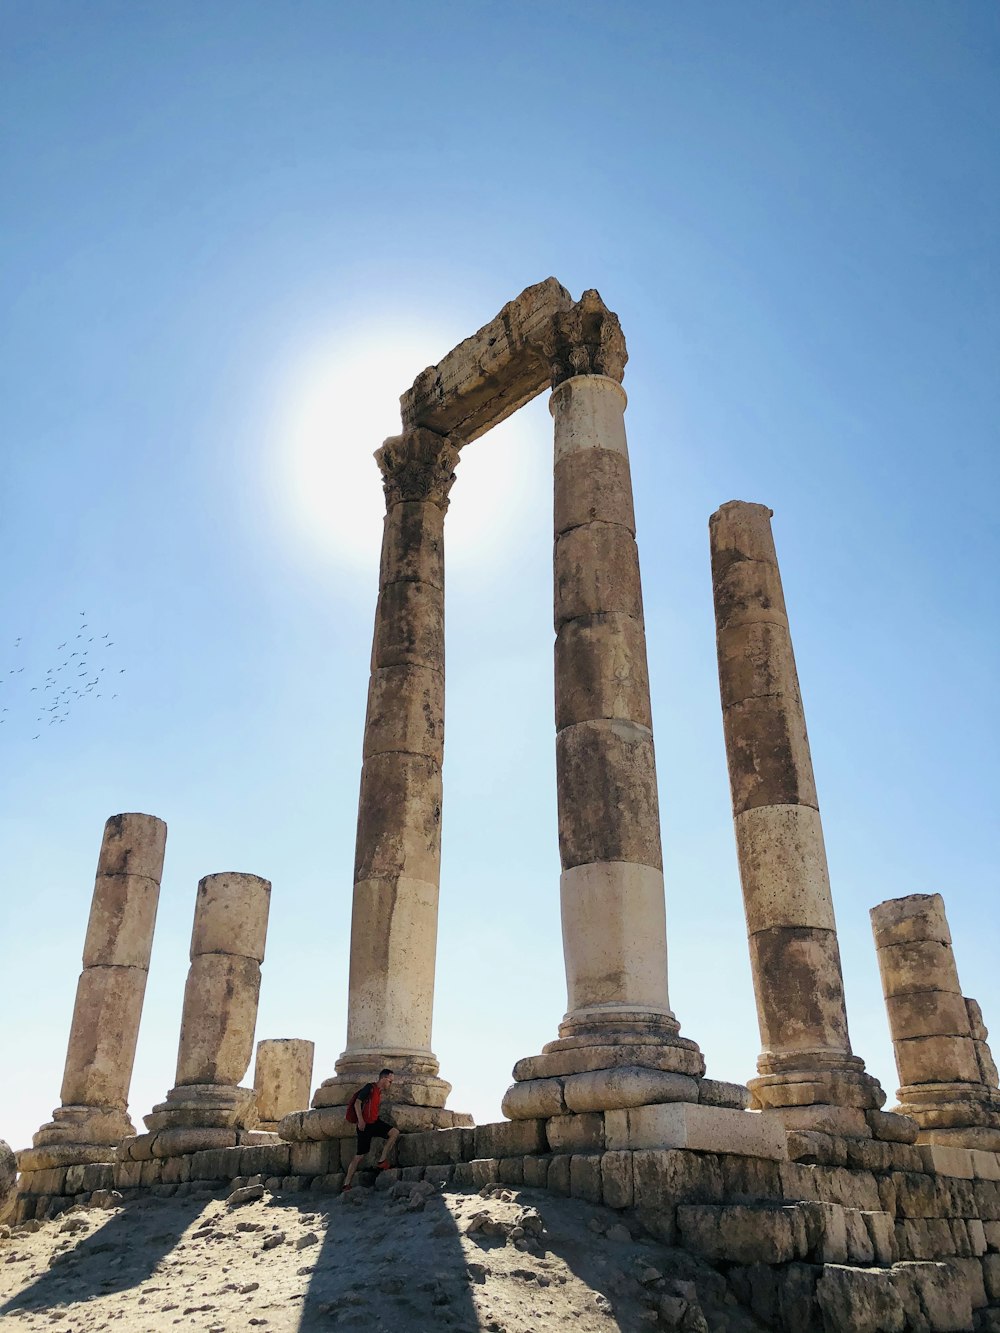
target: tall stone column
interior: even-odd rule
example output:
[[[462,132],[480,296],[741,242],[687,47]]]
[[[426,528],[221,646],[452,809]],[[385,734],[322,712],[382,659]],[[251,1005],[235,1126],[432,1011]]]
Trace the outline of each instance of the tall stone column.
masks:
[[[731,501],[709,519],[720,687],[737,846],[762,1047],[757,1077],[749,1085],[761,1108],[838,1107],[861,1111],[881,1107],[885,1094],[851,1050],[834,910],[803,708],[767,506]],[[846,1112],[839,1121],[826,1112],[821,1122],[848,1133],[853,1118]],[[810,1113],[785,1114],[787,1124],[810,1124]],[[863,1135],[864,1116],[853,1116]]]
[[[440,866],[444,716],[444,519],[459,453],[448,439],[421,427],[387,441],[375,455],[383,475],[386,505],[360,788],[353,899],[346,1049],[336,1063],[336,1075],[317,1088],[311,1112],[280,1128],[286,1136],[320,1137],[340,1131],[344,1105],[355,1090],[386,1066],[394,1069],[393,1114],[400,1129],[456,1124],[454,1113],[443,1109],[451,1085],[438,1076],[439,1065],[431,1046]]]
[[[118,1141],[135,1131],[126,1111],[154,932],[167,829],[163,821],[146,814],[127,813],[110,817],[105,826],[83,954],[83,969],[78,984],[61,1091],[62,1105],[53,1112],[53,1119],[34,1135],[35,1148],[19,1155],[22,1171],[109,1160]]]
[[[618,320],[590,291],[570,312],[555,316],[550,347],[555,448],[554,499],[555,702],[562,929],[569,1004],[556,1041],[514,1068],[515,1083],[504,1100],[504,1112],[514,1118],[579,1109],[606,1109],[666,1100],[699,1100],[695,1078],[705,1071],[696,1043],[682,1038],[668,998],[665,908],[657,790],[641,590],[621,381],[627,354]],[[552,1078],[587,1072],[587,1104],[560,1106]]]
[[[1000,1150],[1000,1091],[978,1004],[962,996],[943,899],[939,894],[913,895],[881,903],[870,912],[899,1080],[899,1110],[916,1120],[921,1130],[919,1141]]]
[[[128,1156],[167,1156],[247,1142],[246,1132],[255,1129],[257,1114],[253,1089],[239,1086],[252,1057],[271,891],[270,882],[254,875],[231,872],[207,876],[199,881],[190,949],[190,966],[185,988],[175,1082],[165,1101],[144,1118],[149,1134],[128,1147]]]

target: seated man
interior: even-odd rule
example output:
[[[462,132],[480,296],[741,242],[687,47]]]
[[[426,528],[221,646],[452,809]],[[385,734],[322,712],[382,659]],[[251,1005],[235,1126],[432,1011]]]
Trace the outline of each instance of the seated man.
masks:
[[[357,1125],[357,1145],[356,1154],[349,1165],[343,1187],[344,1192],[351,1188],[354,1175],[361,1162],[369,1153],[374,1138],[382,1138],[386,1140],[382,1155],[376,1164],[376,1169],[383,1170],[389,1166],[388,1156],[399,1135],[399,1131],[378,1117],[382,1094],[388,1090],[393,1080],[393,1070],[385,1068],[380,1071],[377,1083],[366,1084],[352,1096],[347,1106],[346,1119]]]

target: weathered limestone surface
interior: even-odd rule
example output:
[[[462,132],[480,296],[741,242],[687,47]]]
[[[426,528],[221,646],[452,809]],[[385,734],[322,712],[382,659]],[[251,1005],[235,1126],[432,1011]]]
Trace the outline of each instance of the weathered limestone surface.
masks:
[[[241,1141],[241,1132],[253,1131],[258,1120],[253,1089],[238,1086],[251,1060],[272,886],[268,881],[250,874],[227,872],[202,878],[198,886],[190,950],[191,961],[185,991],[175,1081],[165,1101],[144,1117],[151,1156],[172,1156],[204,1148],[230,1145]],[[121,1146],[126,1155],[134,1150],[137,1140],[128,1140]]]
[[[76,1162],[109,1161],[120,1138],[135,1131],[126,1110],[153,937],[166,839],[166,824],[151,815],[127,813],[110,817],[105,826],[83,953],[83,968],[77,990],[61,1092],[62,1105],[53,1112],[53,1120],[38,1131],[33,1140],[36,1150],[56,1146],[67,1149]]]
[[[8,1143],[0,1139],[0,1224],[5,1221],[11,1208],[14,1199],[17,1181],[17,1164],[15,1156]]]
[[[550,1078],[566,1076],[557,1100],[567,1110],[589,1111],[673,1099],[679,1085],[689,1100],[698,1101],[696,1077],[705,1072],[696,1044],[678,1036],[679,1026],[669,1004],[662,856],[641,590],[621,383],[627,354],[619,323],[595,292],[587,292],[578,304],[554,317],[548,340],[554,426],[554,584],[556,741],[563,941],[569,1003],[558,1036],[541,1057],[518,1062],[503,1112],[516,1118],[549,1112],[557,1102]],[[623,1056],[606,1054],[623,1035],[642,1040],[628,1055],[629,1075],[621,1067]]]
[[[962,996],[943,899],[937,894],[908,896],[883,902],[870,912],[899,1079],[899,1109],[919,1123],[921,1143],[992,1149],[1000,1149],[1000,1092],[979,1004]]]
[[[254,1076],[254,1088],[260,1130],[276,1131],[278,1122],[286,1115],[309,1106],[315,1043],[302,1039],[268,1039],[258,1042]]]
[[[831,890],[802,703],[770,523],[771,511],[760,505],[731,501],[711,516],[710,531],[720,687],[737,845],[762,1046],[757,1078],[749,1084],[757,1106],[776,1108],[832,1105],[863,1110],[881,1107],[885,1095],[851,1051]],[[865,1119],[859,1118],[860,1133],[871,1134]]]
[[[400,399],[404,431],[423,426],[441,435],[450,435],[458,446],[469,442],[488,431],[546,388],[550,382],[550,358],[545,347],[555,315],[572,309],[572,297],[553,277],[526,289],[480,330],[447,354],[439,364],[424,370]]]
[[[459,454],[451,440],[421,425],[385,442],[375,456],[382,471],[386,504],[359,803],[351,940],[347,1045],[336,1066],[336,1075],[318,1087],[304,1128],[290,1117],[282,1118],[295,1133],[338,1132],[344,1105],[357,1088],[387,1066],[394,1070],[393,1103],[426,1109],[428,1129],[444,1106],[451,1085],[438,1076],[439,1065],[431,1047],[439,885],[444,723],[444,520]]]

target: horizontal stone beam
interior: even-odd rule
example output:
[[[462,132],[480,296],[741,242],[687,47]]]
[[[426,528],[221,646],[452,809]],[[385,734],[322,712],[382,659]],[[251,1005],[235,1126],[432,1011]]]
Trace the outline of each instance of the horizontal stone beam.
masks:
[[[555,315],[569,311],[574,303],[570,293],[553,277],[525,289],[518,297],[506,304],[497,316],[447,354],[441,362],[424,370],[400,399],[403,431],[423,427],[451,438],[456,447],[471,442],[498,424],[551,385],[551,356],[544,351]]]

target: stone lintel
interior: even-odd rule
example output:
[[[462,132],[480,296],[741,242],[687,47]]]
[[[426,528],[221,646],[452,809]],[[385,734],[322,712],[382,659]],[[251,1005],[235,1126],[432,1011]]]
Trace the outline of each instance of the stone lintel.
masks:
[[[425,427],[462,445],[478,438],[548,387],[551,382],[551,361],[544,348],[555,316],[571,309],[574,303],[570,293],[553,277],[525,289],[519,296],[506,304],[496,317],[458,345],[437,364],[424,370],[400,399],[403,430]]]

